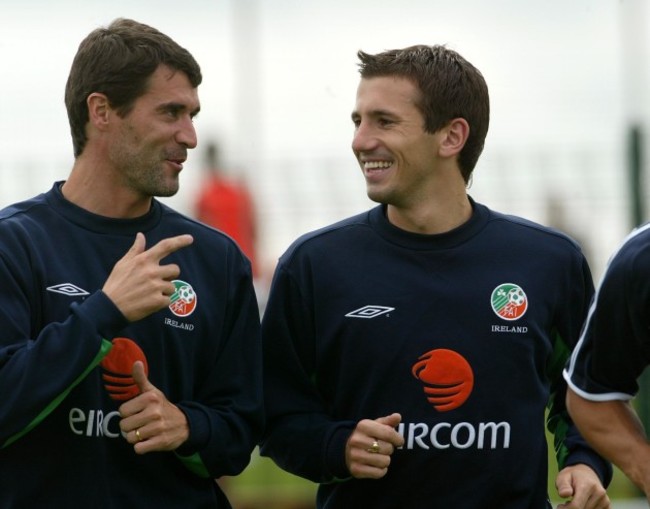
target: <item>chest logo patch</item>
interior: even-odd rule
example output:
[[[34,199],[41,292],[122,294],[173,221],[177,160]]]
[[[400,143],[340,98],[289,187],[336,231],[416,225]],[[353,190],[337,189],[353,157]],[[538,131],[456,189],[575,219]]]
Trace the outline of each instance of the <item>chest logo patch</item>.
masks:
[[[89,292],[77,286],[72,283],[63,283],[48,287],[45,289],[48,291],[65,295],[72,297],[76,297],[89,295]]]
[[[520,286],[512,283],[505,283],[496,287],[493,291],[491,297],[491,306],[496,315],[505,320],[512,321],[520,319],[526,312],[528,308],[528,299],[526,294]]]
[[[197,296],[193,288],[189,283],[179,280],[174,280],[175,290],[171,297],[171,302],[169,306],[170,311],[175,315],[179,317],[186,317],[193,313],[197,306]]]
[[[396,308],[386,306],[372,305],[367,305],[363,307],[350,312],[345,315],[346,317],[355,318],[361,318],[370,319],[391,312]]]
[[[434,349],[422,355],[412,367],[412,375],[424,384],[423,390],[429,403],[439,412],[446,412],[457,408],[464,404],[472,392],[474,384],[474,374],[469,362],[461,355],[454,351],[446,349]]]

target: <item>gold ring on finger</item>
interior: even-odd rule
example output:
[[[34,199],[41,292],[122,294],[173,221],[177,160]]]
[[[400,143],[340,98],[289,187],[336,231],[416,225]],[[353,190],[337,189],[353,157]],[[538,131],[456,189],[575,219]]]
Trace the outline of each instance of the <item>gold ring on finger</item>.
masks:
[[[372,444],[367,450],[367,452],[374,453],[379,453],[379,449],[380,450],[378,441],[375,439]]]

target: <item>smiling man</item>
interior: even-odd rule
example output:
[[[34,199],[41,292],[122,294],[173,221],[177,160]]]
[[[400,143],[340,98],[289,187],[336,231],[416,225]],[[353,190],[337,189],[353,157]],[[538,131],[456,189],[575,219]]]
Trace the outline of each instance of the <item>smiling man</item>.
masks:
[[[50,191],[0,211],[0,315],[3,325],[0,354],[0,508],[35,507],[59,508],[198,507],[230,508],[214,478],[240,473],[246,466],[263,428],[259,316],[249,262],[230,238],[163,205],[154,197],[175,195],[188,152],[198,144],[193,121],[200,108],[198,87],[202,80],[200,67],[190,53],[158,30],[132,20],[118,19],[106,28],[95,29],[82,42],[72,64],[65,95],[76,159],[67,180],[55,183]]]
[[[550,406],[548,426],[555,435],[560,472],[555,482],[560,497],[569,499],[562,508],[598,509],[610,507],[605,488],[611,477],[611,466],[588,447],[568,417],[563,401],[566,387],[560,372],[578,334],[594,289],[588,265],[578,245],[566,235],[522,219],[497,213],[471,199],[466,188],[483,148],[489,121],[488,89],[481,73],[457,53],[442,46],[416,46],[372,55],[359,51],[361,78],[352,115],[354,130],[352,148],[366,182],[368,196],[380,204],[367,212],[300,237],[279,260],[263,321],[266,430],[260,450],[288,471],[320,483],[317,499],[318,508],[413,508],[513,509],[550,507],[547,491],[547,450],[544,423],[545,407]]]

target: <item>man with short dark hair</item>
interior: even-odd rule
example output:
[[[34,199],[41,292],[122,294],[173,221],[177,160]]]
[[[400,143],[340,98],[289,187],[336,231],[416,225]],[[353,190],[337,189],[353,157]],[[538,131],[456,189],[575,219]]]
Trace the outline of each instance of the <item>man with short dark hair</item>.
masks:
[[[560,470],[556,483],[560,497],[573,499],[560,507],[590,509],[610,507],[604,487],[611,477],[611,466],[588,448],[569,419],[564,404],[563,362],[576,341],[593,289],[589,267],[577,244],[565,235],[522,219],[494,212],[467,195],[466,187],[483,147],[489,121],[488,89],[481,73],[458,53],[442,46],[418,46],[371,55],[359,52],[361,76],[352,117],[355,130],[351,145],[366,182],[368,196],[380,204],[371,210],[301,237],[280,257],[263,321],[266,430],[260,451],[289,471],[319,483],[318,508],[411,508],[514,509],[550,507],[547,492],[547,450],[543,416],[548,403],[550,409],[548,427],[554,433]]]
[[[214,480],[223,475],[235,475],[244,469],[263,428],[259,318],[249,262],[234,242],[224,234],[173,211],[153,197],[175,195],[187,153],[198,144],[193,120],[200,108],[197,88],[202,80],[200,68],[190,53],[158,30],[132,20],[118,19],[106,28],[96,29],[81,43],[70,72],[65,95],[76,158],[67,181],[56,182],[50,191],[0,211],[0,374],[0,508],[35,507],[61,508],[190,507],[231,507]]]

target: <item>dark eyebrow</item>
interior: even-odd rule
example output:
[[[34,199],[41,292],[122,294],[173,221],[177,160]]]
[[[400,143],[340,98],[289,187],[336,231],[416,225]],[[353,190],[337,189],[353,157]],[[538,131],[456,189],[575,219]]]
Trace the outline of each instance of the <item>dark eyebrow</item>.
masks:
[[[176,114],[187,110],[187,106],[181,103],[169,102],[171,103],[165,103],[158,106],[158,111],[163,112],[168,112]],[[191,117],[195,117],[200,112],[200,107],[199,107],[189,113]]]
[[[376,117],[387,116],[394,117],[395,115],[394,113],[388,110],[377,109],[370,112],[370,115]]]
[[[393,117],[397,116],[393,113],[387,110],[380,109],[376,109],[369,112],[369,116],[377,118],[378,117],[382,117],[386,116],[395,118]],[[351,113],[351,117],[354,121],[354,119],[359,117],[360,116],[359,112],[355,110]]]

